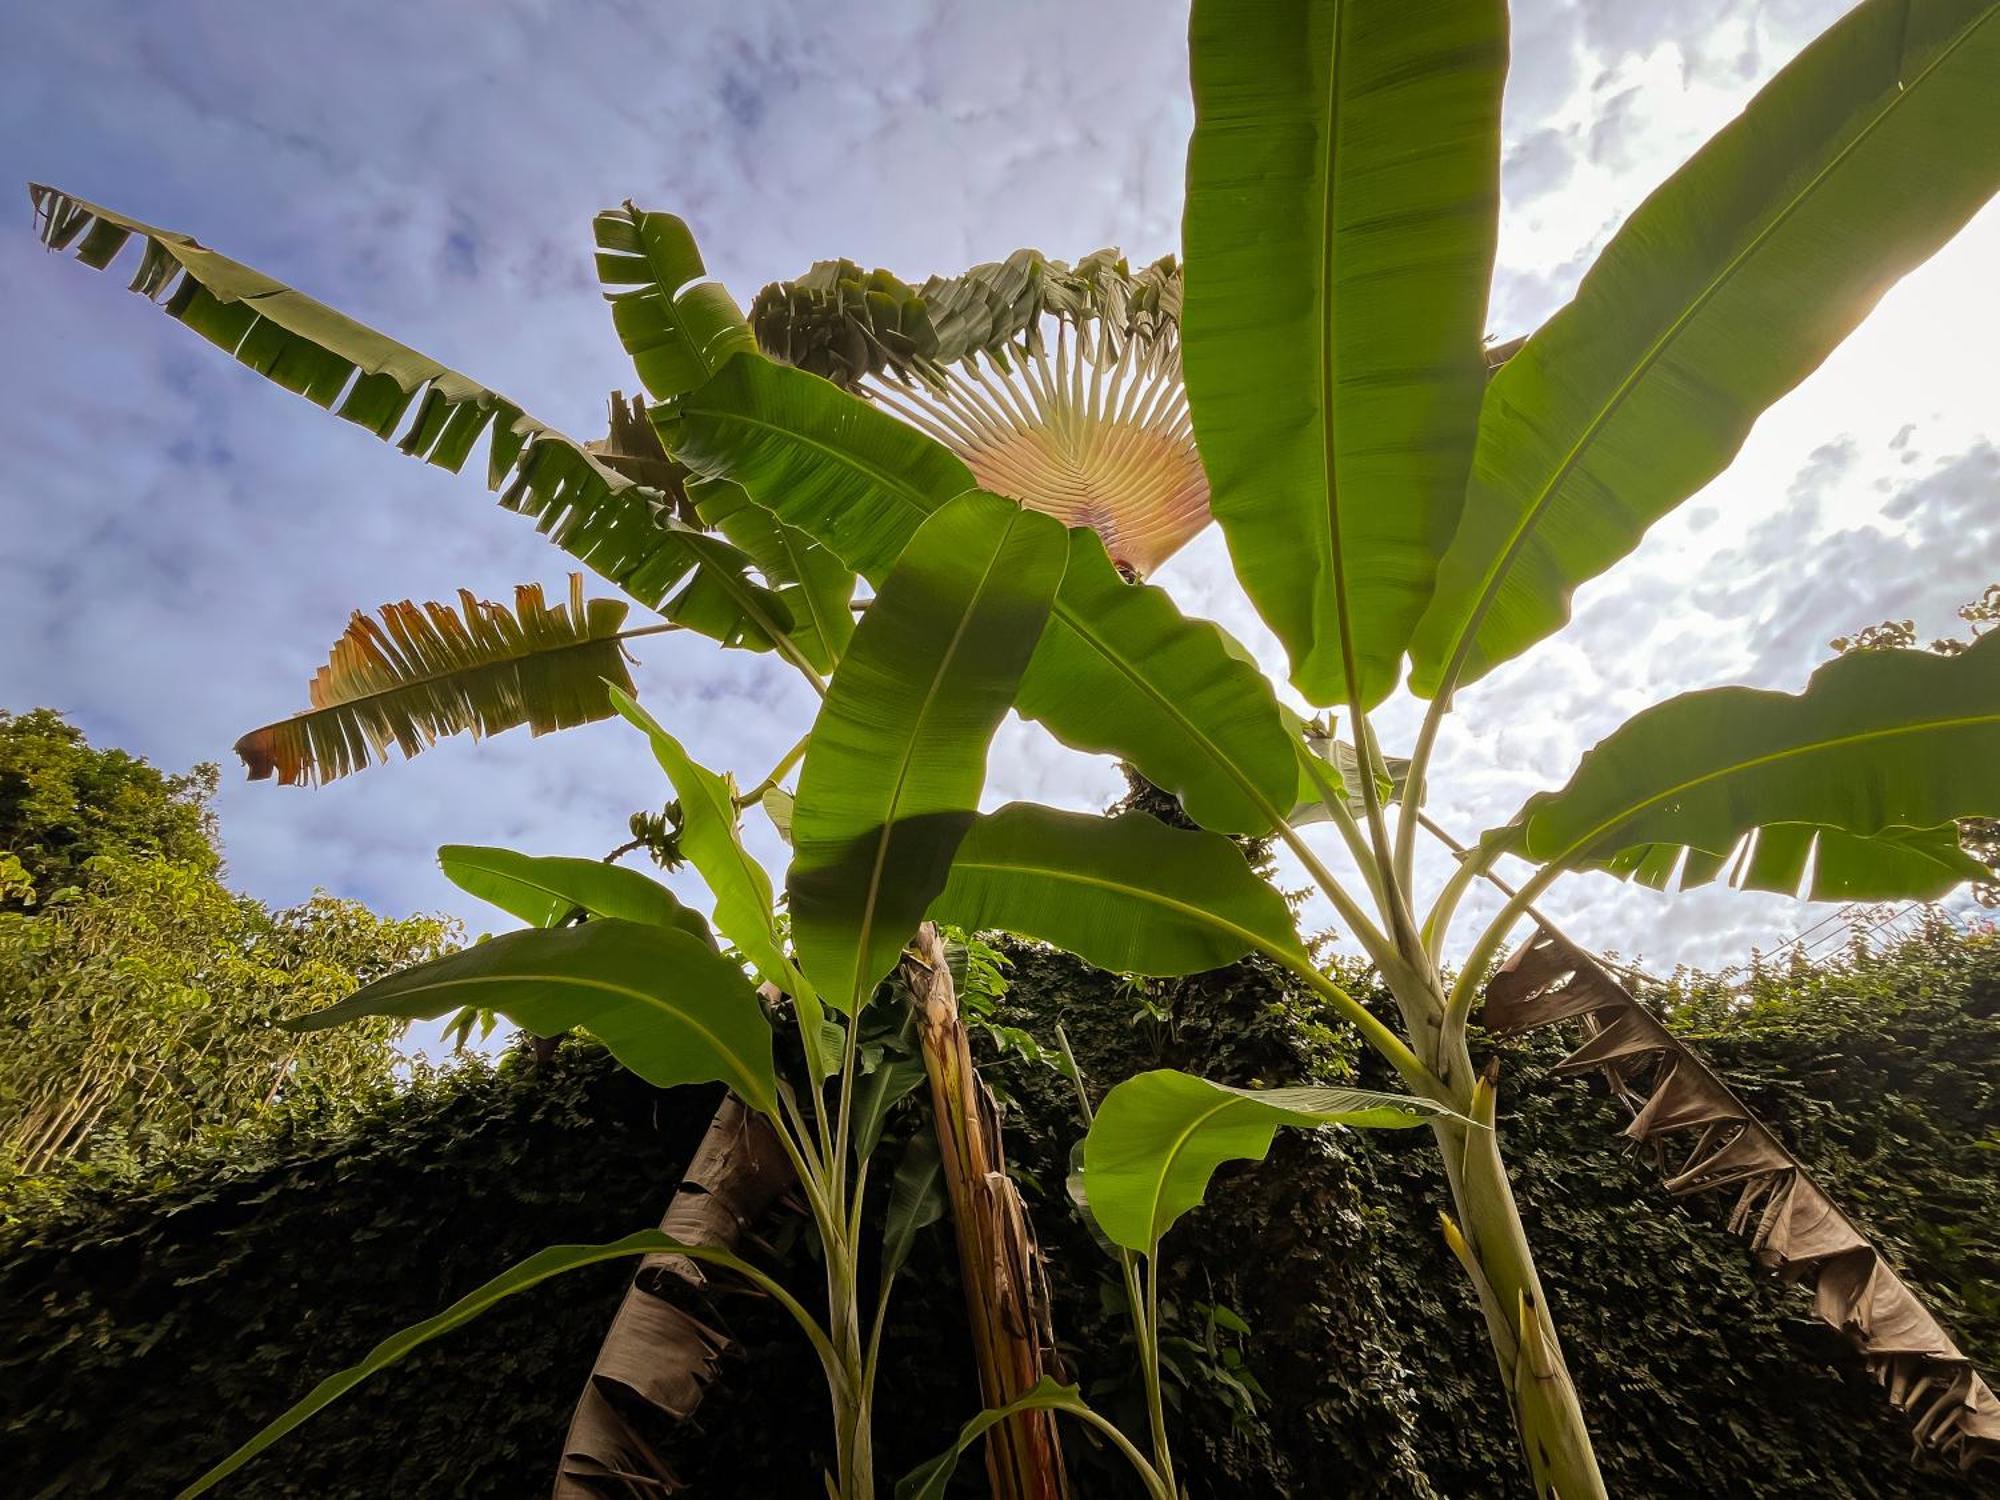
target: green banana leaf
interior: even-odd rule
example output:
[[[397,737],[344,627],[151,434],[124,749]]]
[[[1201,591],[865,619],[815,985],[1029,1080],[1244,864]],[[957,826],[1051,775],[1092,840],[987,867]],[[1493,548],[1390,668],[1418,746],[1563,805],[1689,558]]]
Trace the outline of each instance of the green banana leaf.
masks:
[[[1277,6],[1260,0],[1197,0],[1190,28],[1195,127],[1189,150],[1183,360],[1194,428],[1212,487],[1211,504],[1247,593],[1289,652],[1295,685],[1311,702],[1376,704],[1390,692],[1463,503],[1485,378],[1482,339],[1498,223],[1501,91],[1508,63],[1505,0],[1321,0]]]
[[[1013,701],[1023,671],[1041,635],[1067,559],[1063,528],[1052,519],[976,490],[945,504],[923,524],[881,586],[828,688],[801,770],[792,822],[794,857],[787,883],[793,934],[801,965],[829,1005],[858,1010],[894,963],[945,880],[959,840],[975,815],[991,738]]]
[[[741,844],[732,783],[694,761],[675,738],[626,693],[614,690],[611,699],[619,714],[650,738],[656,757],[674,787],[683,817],[679,848],[704,879],[714,899],[714,923],[766,981],[790,992],[797,975],[784,953],[773,922],[774,896],[769,875]]]
[[[496,847],[446,845],[437,850],[440,869],[456,886],[537,928],[557,927],[579,912],[594,918],[611,917],[682,930],[713,946],[714,940],[705,920],[657,882],[636,871],[597,860],[557,856],[530,856]]]
[[[670,401],[701,385],[734,353],[755,347],[748,323],[720,283],[701,281],[707,270],[687,224],[672,214],[642,211],[629,204],[602,212],[594,219],[598,276],[612,311],[614,326],[648,392],[657,401]]]
[[[190,237],[142,223],[39,183],[30,188],[43,242],[53,250],[75,246],[77,259],[96,269],[107,268],[136,236],[144,247],[130,287],[261,375],[390,441],[401,431],[400,450],[456,473],[485,438],[488,485],[505,508],[530,518],[550,540],[648,607],[726,643],[765,646],[791,628],[769,595],[748,577],[744,555],[661,512],[669,497],[615,472],[583,445],[537,421],[505,396],[263,274],[206,248]]]
[[[1195,820],[1220,831],[1259,834],[1276,828],[1294,803],[1295,761],[1269,686],[1251,664],[1233,657],[1215,626],[1183,618],[1163,591],[1124,583],[1094,534],[1072,534],[1071,559],[1043,644],[1022,685],[1021,709],[1075,749],[1119,755],[1179,798]],[[877,584],[926,515],[974,485],[969,470],[943,446],[815,375],[741,356],[677,406],[662,427],[674,455],[698,471],[732,479],[785,523],[805,532]]]
[[[912,1136],[894,1174],[885,1215],[882,1250],[882,1277],[885,1283],[899,1273],[921,1230],[943,1219],[947,1206],[941,1155],[936,1132],[924,1125]]]
[[[1200,1202],[1217,1167],[1229,1160],[1263,1160],[1280,1125],[1315,1127],[1333,1124],[1370,1128],[1411,1128],[1450,1111],[1415,1097],[1351,1089],[1301,1088],[1245,1090],[1211,1082],[1173,1069],[1139,1073],[1108,1091],[1085,1139],[1083,1183],[1089,1210],[1106,1235],[1121,1247],[1150,1254],[1173,1223]]]
[[[498,1012],[538,1036],[555,1036],[583,1026],[630,1070],[659,1087],[719,1080],[751,1106],[770,1115],[778,1110],[772,1034],[759,1001],[738,965],[687,931],[606,917],[569,928],[512,932],[385,978],[330,1007],[286,1023],[289,1029],[312,1032],[368,1015],[427,1020],[468,1006]]]
[[[1887,829],[1870,837],[1807,824],[1768,824],[1757,829],[1731,854],[1718,855],[1676,844],[1641,845],[1622,851],[1604,866],[1609,872],[1660,891],[1672,884],[1685,892],[1724,878],[1734,888],[1767,891],[1819,901],[1864,902],[1938,899],[1965,882],[1992,880],[1993,870],[1962,847],[1956,823],[1929,829]]]
[[[1412,640],[1412,688],[1425,697],[1473,680],[1557,630],[1568,618],[1571,591],[1633,550],[1649,527],[1728,466],[1759,413],[1811,373],[1896,281],[1950,238],[2000,185],[2000,0],[1865,0],[1807,48],[1632,214],[1583,280],[1576,297],[1499,369],[1488,386],[1464,517],[1438,572],[1436,595]]]
[[[1157,976],[1187,975],[1222,967],[1253,951],[1305,959],[1290,911],[1281,895],[1254,872],[1233,842],[1218,834],[1172,828],[1140,811],[1109,819],[1015,802],[979,819],[959,846],[948,881],[932,907],[932,917],[975,931],[1002,929],[1054,944],[1112,972]]]
[[[1629,873],[1665,845],[1698,851],[1697,877],[1754,830],[1773,840],[1772,869],[1798,869],[1804,858],[1798,831],[1773,832],[1773,825],[1812,825],[1838,884],[1869,888],[1874,899],[1935,894],[1942,824],[2000,812],[2000,632],[1953,657],[1903,649],[1853,653],[1824,664],[1797,696],[1737,686],[1685,694],[1642,712],[1588,751],[1566,787],[1531,798],[1508,825],[1485,836],[1489,843],[1542,863]],[[1827,846],[1822,829],[1849,836]]]
[[[771,584],[793,623],[791,638],[811,665],[824,674],[832,672],[854,631],[853,595],[857,576],[834,555],[797,528],[783,523],[733,483],[711,479],[686,486],[702,520],[748,556]]]

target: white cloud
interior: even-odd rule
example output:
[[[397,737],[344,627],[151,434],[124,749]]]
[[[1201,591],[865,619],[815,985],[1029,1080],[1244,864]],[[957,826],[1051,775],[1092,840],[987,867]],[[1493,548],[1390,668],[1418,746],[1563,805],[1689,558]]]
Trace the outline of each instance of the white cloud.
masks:
[[[1144,259],[1175,247],[1188,107],[1181,12],[1139,3],[1094,6],[1084,46],[1071,6],[604,5],[590,11],[544,3],[245,7],[200,0],[169,8],[78,0],[13,16],[0,72],[0,175],[51,180],[205,239],[480,375],[559,426],[594,431],[605,391],[633,383],[591,278],[589,216],[625,198],[685,213],[738,296],[832,254],[920,276],[1031,244],[1068,256],[1111,242]],[[10,289],[10,357],[0,375],[1,508],[9,544],[0,559],[0,702],[67,707],[96,736],[174,765],[223,758],[242,729],[300,706],[304,682],[353,606],[562,578],[567,564],[467,478],[425,470],[240,370],[101,278],[39,254],[22,207],[0,255]],[[1582,589],[1569,630],[1471,692],[1444,748],[1437,813],[1465,834],[1502,819],[1627,713],[1666,694],[1735,679],[1795,688],[1832,634],[1893,614],[1942,629],[1994,560],[1992,349],[2000,346],[2000,217],[1989,211],[1756,429],[1736,466],[1658,528],[1615,574]],[[1546,1],[1517,6],[1496,332],[1523,332],[1557,308],[1625,214],[1841,7],[1830,0],[1690,0],[1676,5]],[[550,739],[459,743],[309,795],[228,782],[221,807],[236,879],[278,902],[323,884],[391,908],[443,907],[483,922],[434,872],[429,851],[447,840],[596,854],[623,838],[624,814],[666,795],[642,744],[613,724]],[[641,688],[701,758],[755,779],[786,750],[810,711],[803,691],[776,665],[672,638],[646,642]],[[1794,903],[1723,892],[1671,899],[1593,879],[1551,903],[1589,940],[1662,959],[1722,960],[1788,935],[1803,916]],[[990,795],[1096,806],[1119,790],[1117,774],[1014,724],[996,746]],[[1159,580],[1282,667],[1211,532]],[[1391,747],[1414,729],[1414,705],[1396,701],[1383,721]],[[775,868],[783,851],[754,818],[756,848]]]

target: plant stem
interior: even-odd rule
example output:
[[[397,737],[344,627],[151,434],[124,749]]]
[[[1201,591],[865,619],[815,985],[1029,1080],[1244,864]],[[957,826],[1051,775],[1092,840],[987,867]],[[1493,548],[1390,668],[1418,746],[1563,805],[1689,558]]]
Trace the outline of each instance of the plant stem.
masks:
[[[1492,960],[1517,921],[1563,872],[1559,866],[1548,865],[1541,868],[1517,891],[1480,936],[1457,976],[1447,1001],[1445,1011],[1445,1031],[1448,1037],[1462,1038],[1471,1010]]]
[[[810,744],[811,737],[810,730],[787,753],[765,778],[753,788],[733,799],[738,810],[745,809],[761,800],[765,793],[777,786],[781,781],[803,758]]]
[[[1159,1349],[1159,1322],[1158,1299],[1159,1270],[1156,1239],[1152,1252],[1145,1257],[1143,1267],[1145,1298],[1143,1319],[1142,1358],[1154,1452],[1155,1471],[1170,1495],[1176,1492],[1164,1406]],[[1128,1282],[1128,1298],[1136,1293],[1140,1270],[1133,1265],[1133,1258],[1128,1252],[1124,1257]]]
[[[1556,1331],[1499,1149],[1493,1080],[1492,1073],[1475,1083],[1464,1106],[1475,1125],[1445,1118],[1430,1122],[1444,1159],[1453,1199],[1464,1228],[1462,1247],[1456,1245],[1482,1305],[1503,1384],[1510,1397],[1519,1436],[1537,1496],[1553,1500],[1605,1500],[1606,1493],[1577,1393],[1565,1365]],[[1451,1042],[1457,1054],[1447,1072],[1470,1074],[1471,1060],[1461,1037]]]
[[[1156,1321],[1141,1295],[1137,1260],[1133,1252],[1120,1245],[1118,1254],[1146,1392],[1153,1439],[1153,1470],[1147,1481],[1163,1480],[1171,1496],[1174,1488],[1173,1473],[1168,1434],[1165,1424]],[[1087,1134],[1095,1119],[1089,1095],[1064,1028],[1058,1023],[1055,1030],[1058,1045],[1077,1096],[1079,1114]],[[1156,1265],[1157,1241],[1150,1261]]]

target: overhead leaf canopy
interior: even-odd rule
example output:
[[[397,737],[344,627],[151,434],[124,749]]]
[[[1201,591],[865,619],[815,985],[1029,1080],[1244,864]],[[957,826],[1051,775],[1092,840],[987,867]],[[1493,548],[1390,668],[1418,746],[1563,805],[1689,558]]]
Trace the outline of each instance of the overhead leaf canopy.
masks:
[[[1022,685],[1020,709],[1076,749],[1119,755],[1182,800],[1192,818],[1219,831],[1258,834],[1274,829],[1295,801],[1296,761],[1269,686],[1210,623],[1183,618],[1166,593],[1122,580],[1097,537],[1082,529],[1071,532],[1071,556],[1047,632]],[[676,456],[699,471],[729,477],[785,522],[809,534],[877,584],[918,526],[939,504],[973,487],[971,472],[951,453],[916,430],[806,373],[741,357],[678,406],[662,430]]]
[[[765,352],[869,397],[957,453],[981,485],[1065,522],[1095,529],[1119,567],[1143,577],[1208,524],[1208,480],[1195,450],[1179,373],[1179,269],[1169,257],[1135,272],[1115,250],[1097,251],[1071,267],[1028,249],[953,278],[933,277],[918,291],[883,270],[865,274],[850,261],[821,262],[797,282],[767,286],[752,310],[753,323]]]
[[[487,446],[487,482],[506,508],[530,518],[551,541],[638,600],[730,644],[758,644],[790,627],[788,621],[764,617],[768,595],[749,582],[740,552],[679,522],[671,513],[673,496],[627,477],[583,445],[533,419],[507,397],[261,273],[204,247],[190,237],[142,223],[44,185],[30,188],[42,239],[51,250],[75,246],[78,259],[97,269],[108,268],[135,236],[144,246],[130,287],[256,372],[388,440],[397,437],[400,450],[457,473],[484,438]],[[712,600],[719,591],[735,601],[722,612]]]
[[[310,686],[311,710],[244,734],[234,747],[254,780],[276,775],[283,785],[328,781],[385,759],[392,743],[408,758],[451,733],[489,735],[526,723],[534,735],[607,718],[612,712],[606,682],[633,689],[620,641],[629,606],[610,599],[585,600],[581,574],[571,576],[568,606],[547,607],[539,584],[518,585],[514,612],[462,590],[457,613],[441,603],[383,605],[380,623],[357,611]]]

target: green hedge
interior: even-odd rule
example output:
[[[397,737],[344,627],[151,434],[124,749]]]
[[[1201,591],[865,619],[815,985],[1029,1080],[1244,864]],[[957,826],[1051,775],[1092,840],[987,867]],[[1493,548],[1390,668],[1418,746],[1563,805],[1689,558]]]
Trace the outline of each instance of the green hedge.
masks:
[[[324,1373],[545,1242],[613,1237],[655,1218],[714,1105],[707,1090],[657,1095],[582,1047],[537,1067],[518,1057],[423,1085],[362,1126],[320,1138],[298,1132],[245,1161],[143,1197],[85,1191],[0,1249],[0,1385],[8,1391],[0,1464],[10,1496],[165,1495]],[[1286,1136],[1266,1166],[1224,1170],[1209,1203],[1170,1238],[1169,1298],[1180,1311],[1179,1431],[1193,1494],[1466,1499],[1525,1495],[1483,1333],[1434,1228],[1444,1192],[1426,1134]],[[2000,1486],[1911,1470],[1907,1430],[1799,1292],[1763,1279],[1717,1223],[1722,1206],[1666,1201],[1650,1164],[1619,1149],[1620,1113],[1589,1084],[1550,1078],[1551,1041],[1506,1048],[1507,1146],[1613,1492],[1624,1500],[1694,1496],[1939,1497],[2000,1494]],[[1767,981],[1747,1012],[1698,995],[1684,1008],[1715,1059],[1816,1163],[1846,1204],[1886,1241],[1989,1370],[2000,1356],[1999,954],[1992,940],[1935,932],[1883,959]],[[545,1493],[569,1408],[625,1279],[620,1267],[602,1267],[551,1283],[397,1367],[246,1470],[235,1494],[328,1497],[532,1496]],[[1045,1037],[1060,1016],[1093,1083],[1164,1063],[1247,1084],[1340,1078],[1355,1069],[1347,1041],[1273,975],[1247,965],[1140,993],[1054,953],[1017,948],[1009,1019]],[[741,1341],[722,1388],[668,1447],[693,1495],[812,1496],[824,1454],[816,1368],[766,1304],[732,1296],[716,1311]],[[1133,1395],[1106,1263],[1070,1212],[1060,1182],[1076,1127],[1066,1085],[1013,1059],[990,1070],[1010,1098],[1010,1146],[1046,1242],[1074,1372],[1115,1410]],[[933,1450],[973,1404],[947,1236],[934,1230],[916,1257],[885,1352],[883,1467],[889,1474]],[[795,1221],[779,1221],[771,1248],[804,1290],[817,1271]],[[1098,1452],[1073,1446],[1082,1495],[1128,1493]],[[1253,1330],[1203,1353],[1201,1306],[1226,1307]]]

